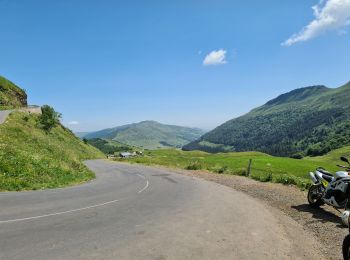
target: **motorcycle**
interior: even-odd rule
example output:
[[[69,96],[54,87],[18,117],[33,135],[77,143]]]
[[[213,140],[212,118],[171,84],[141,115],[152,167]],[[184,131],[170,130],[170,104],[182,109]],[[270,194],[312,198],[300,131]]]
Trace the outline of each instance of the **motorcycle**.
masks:
[[[339,171],[335,173],[335,176],[331,173],[327,171],[323,168],[317,168],[315,173],[311,172],[309,174],[313,184],[309,189],[308,194],[308,200],[309,204],[313,207],[318,207],[324,204],[327,204],[337,209],[345,209],[341,217],[343,222],[346,226],[349,226],[350,204],[350,163],[348,159],[344,157],[339,158],[349,166],[336,165],[341,168],[345,169],[345,171]]]
[[[350,260],[350,234],[348,234],[344,239],[343,241],[342,248],[343,259],[346,260]],[[348,216],[348,222],[350,222],[349,220],[350,220]],[[349,228],[349,233],[350,231],[350,226]]]
[[[342,247],[343,259],[345,260],[349,260],[350,258],[350,234],[348,235],[344,238]]]

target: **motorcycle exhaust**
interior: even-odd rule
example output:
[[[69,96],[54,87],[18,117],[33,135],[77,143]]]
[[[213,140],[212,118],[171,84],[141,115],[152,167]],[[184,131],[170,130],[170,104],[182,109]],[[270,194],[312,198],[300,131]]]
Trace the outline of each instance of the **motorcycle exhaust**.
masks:
[[[313,183],[315,184],[319,183],[319,182],[314,173],[312,172],[310,172],[309,175]]]

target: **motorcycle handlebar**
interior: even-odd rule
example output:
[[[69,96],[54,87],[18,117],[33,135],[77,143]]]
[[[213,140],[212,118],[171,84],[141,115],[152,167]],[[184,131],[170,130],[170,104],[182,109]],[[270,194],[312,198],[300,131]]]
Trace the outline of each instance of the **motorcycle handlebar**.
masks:
[[[350,170],[350,167],[341,165],[337,165],[338,167],[343,168],[349,170]]]

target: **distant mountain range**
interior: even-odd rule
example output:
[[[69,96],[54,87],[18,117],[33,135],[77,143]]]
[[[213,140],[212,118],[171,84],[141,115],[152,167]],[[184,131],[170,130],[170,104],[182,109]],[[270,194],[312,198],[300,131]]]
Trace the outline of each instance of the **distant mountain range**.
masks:
[[[350,144],[350,82],[341,87],[333,89],[322,86],[314,86],[297,89],[281,95],[276,98],[240,117],[230,120],[204,135],[197,140],[188,144],[183,147],[184,150],[201,150],[211,152],[238,151],[261,151],[274,155],[300,157],[307,155],[311,156],[324,154],[331,150]]]
[[[197,139],[204,134],[203,130],[197,128],[193,128],[171,125],[162,124],[155,121],[142,121],[142,122],[120,126],[86,134],[80,133],[76,134],[81,138],[92,139],[96,138],[113,140],[127,145],[139,147],[146,149],[178,148],[179,148],[188,143]]]

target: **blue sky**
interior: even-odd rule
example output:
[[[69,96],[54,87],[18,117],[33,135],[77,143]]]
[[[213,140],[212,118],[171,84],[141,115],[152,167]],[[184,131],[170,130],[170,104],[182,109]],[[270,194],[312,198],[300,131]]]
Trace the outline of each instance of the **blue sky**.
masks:
[[[240,115],[278,95],[296,88],[319,84],[337,87],[349,81],[350,37],[347,33],[350,12],[348,0],[313,1],[309,0],[297,1],[293,0],[199,1],[88,1],[34,1],[0,0],[0,28],[1,32],[0,51],[0,74],[26,89],[31,104],[50,104],[63,114],[63,122],[75,131],[90,131],[145,120],[156,120],[163,123],[193,126],[209,129]]]

